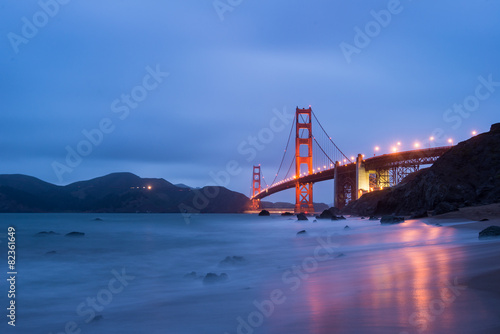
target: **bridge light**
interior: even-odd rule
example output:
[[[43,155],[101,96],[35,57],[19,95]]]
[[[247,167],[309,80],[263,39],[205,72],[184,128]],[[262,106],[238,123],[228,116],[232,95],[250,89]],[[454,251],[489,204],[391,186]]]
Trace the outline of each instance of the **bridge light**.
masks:
[[[401,146],[401,142],[398,141],[397,144],[399,146]]]
[[[472,132],[472,136],[473,136],[477,135],[477,131],[473,130]]]
[[[397,147],[392,147],[392,150],[395,154],[397,151]]]
[[[352,155],[351,157],[351,161],[353,161],[355,159]]]
[[[345,164],[347,160],[345,159],[343,161]]]
[[[452,146],[453,144],[453,140],[454,139],[450,138],[448,140],[448,144],[449,142]]]
[[[417,141],[414,145],[414,147],[418,149],[420,146],[420,145]]]

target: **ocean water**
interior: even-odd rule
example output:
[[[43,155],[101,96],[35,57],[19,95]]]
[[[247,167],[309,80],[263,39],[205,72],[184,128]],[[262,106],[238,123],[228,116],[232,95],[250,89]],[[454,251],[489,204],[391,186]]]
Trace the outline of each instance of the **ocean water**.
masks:
[[[499,267],[500,263],[481,264],[478,258],[487,260],[500,250],[500,241],[478,241],[477,232],[430,225],[416,220],[393,226],[381,226],[379,222],[352,218],[342,221],[325,220],[298,222],[294,217],[243,215],[193,215],[188,218],[174,214],[0,214],[0,246],[4,255],[7,251],[7,227],[16,227],[16,328],[7,324],[8,286],[5,278],[0,285],[0,300],[4,314],[0,329],[1,333],[123,333],[208,333],[315,333],[493,333],[500,328],[500,297],[467,285],[468,279]],[[203,280],[207,273],[226,274],[228,279],[215,282]],[[6,254],[1,261],[2,276],[8,279]],[[64,234],[75,231],[86,233],[84,237],[68,237]],[[53,231],[59,234],[41,236],[36,234],[42,231]],[[296,233],[306,229],[305,235]]]

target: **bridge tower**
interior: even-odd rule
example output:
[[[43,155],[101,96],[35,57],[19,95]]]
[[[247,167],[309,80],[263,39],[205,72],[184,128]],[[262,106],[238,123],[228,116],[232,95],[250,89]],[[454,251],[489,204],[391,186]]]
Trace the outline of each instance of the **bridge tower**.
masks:
[[[313,199],[313,182],[300,182],[300,175],[305,172],[308,175],[313,173],[313,157],[312,126],[312,110],[310,106],[308,109],[299,109],[297,106],[295,119],[296,119],[296,136],[295,147],[296,145],[295,159],[296,169],[295,174],[297,179],[296,184],[296,196],[295,213],[308,212],[314,212]],[[306,167],[308,170],[303,169],[302,167]]]
[[[259,210],[261,207],[260,199],[254,199],[253,197],[259,193],[261,192],[261,169],[260,165],[256,166],[253,166],[252,187],[252,193],[251,198],[252,196],[252,201],[251,205],[253,210]]]

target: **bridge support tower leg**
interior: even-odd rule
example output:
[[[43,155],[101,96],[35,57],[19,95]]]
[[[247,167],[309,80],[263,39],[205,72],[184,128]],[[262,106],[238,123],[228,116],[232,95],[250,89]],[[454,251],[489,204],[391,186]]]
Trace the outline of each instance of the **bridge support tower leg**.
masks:
[[[252,205],[252,210],[260,210],[261,208],[261,204],[260,199],[253,199],[253,197],[261,192],[261,169],[260,165],[256,166],[253,166],[252,187],[252,200],[251,207]]]
[[[311,213],[314,212],[313,199],[313,182],[300,182],[299,179],[300,174],[305,171],[301,168],[305,165],[307,169],[307,175],[312,174],[313,170],[313,156],[312,149],[313,145],[312,140],[312,109],[299,109],[297,106],[296,111],[296,140],[295,144],[296,150],[295,156],[296,168],[295,174],[297,178],[296,187],[296,196],[295,213],[307,212]],[[305,153],[307,148],[307,156]]]

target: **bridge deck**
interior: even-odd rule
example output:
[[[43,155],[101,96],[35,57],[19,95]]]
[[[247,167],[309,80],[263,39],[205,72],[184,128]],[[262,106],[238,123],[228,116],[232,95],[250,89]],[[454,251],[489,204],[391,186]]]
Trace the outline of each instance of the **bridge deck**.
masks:
[[[363,162],[366,170],[372,170],[396,167],[408,167],[418,165],[432,164],[439,157],[451,148],[449,145],[444,147],[440,147],[406,151],[399,152],[377,156],[365,159]],[[281,191],[294,188],[298,179],[289,179],[281,181],[275,185],[265,189],[254,197],[254,199],[261,199]],[[298,180],[302,183],[314,183],[334,179],[335,172],[335,168],[331,168],[308,175],[300,177]],[[339,173],[349,172],[355,169],[356,163],[351,163],[339,167]]]

